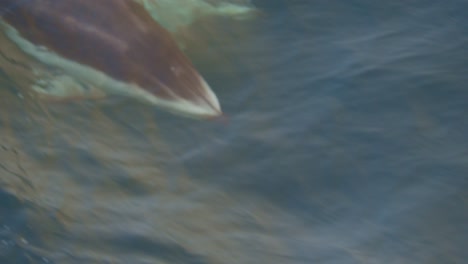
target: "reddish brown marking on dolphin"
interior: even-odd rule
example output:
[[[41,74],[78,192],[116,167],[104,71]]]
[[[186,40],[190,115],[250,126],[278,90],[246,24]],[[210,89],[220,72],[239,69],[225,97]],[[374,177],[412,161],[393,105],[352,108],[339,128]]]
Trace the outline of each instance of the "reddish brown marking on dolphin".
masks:
[[[142,6],[132,0],[27,0],[23,2],[18,0],[0,0],[0,10],[10,9],[0,17],[18,31],[23,38],[36,45],[42,46],[66,59],[91,67],[115,79],[125,83],[134,84],[162,100],[174,101],[183,100],[193,104],[212,109],[212,117],[221,114],[217,100],[213,101],[213,92],[211,96],[207,94],[208,86],[189,60],[178,47],[176,43],[168,32],[158,24]]]

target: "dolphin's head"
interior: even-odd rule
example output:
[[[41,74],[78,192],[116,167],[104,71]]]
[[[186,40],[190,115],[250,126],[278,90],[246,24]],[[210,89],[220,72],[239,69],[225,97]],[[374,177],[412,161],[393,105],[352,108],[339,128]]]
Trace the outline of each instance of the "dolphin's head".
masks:
[[[171,39],[163,41],[159,40],[159,47],[150,53],[141,53],[146,57],[138,61],[140,79],[137,86],[140,91],[140,95],[143,95],[144,99],[169,111],[186,116],[196,118],[212,118],[222,115],[222,111],[217,97],[205,80],[188,59]]]
[[[127,14],[131,21],[137,21],[132,29],[119,34],[125,35],[127,47],[121,60],[129,63],[122,72],[126,81],[135,83],[141,96],[146,100],[173,112],[195,118],[214,118],[222,115],[220,104],[215,94],[201,75],[195,68],[188,57],[184,54],[170,33],[153,19],[140,5],[140,13],[136,16],[132,16],[136,13]],[[130,10],[138,10],[136,5]]]

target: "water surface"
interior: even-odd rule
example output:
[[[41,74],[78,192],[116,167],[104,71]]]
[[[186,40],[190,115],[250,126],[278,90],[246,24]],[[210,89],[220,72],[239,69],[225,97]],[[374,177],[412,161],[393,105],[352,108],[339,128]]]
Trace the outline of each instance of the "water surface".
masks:
[[[467,116],[468,110],[468,34],[467,1],[409,1],[402,3],[367,1],[253,1],[264,13],[253,23],[221,20],[198,27],[190,38],[187,52],[217,94],[229,118],[229,123],[203,122],[176,117],[153,107],[123,98],[53,105],[19,98],[7,74],[1,75],[0,156],[0,263],[338,263],[461,263],[467,258],[468,186]]]

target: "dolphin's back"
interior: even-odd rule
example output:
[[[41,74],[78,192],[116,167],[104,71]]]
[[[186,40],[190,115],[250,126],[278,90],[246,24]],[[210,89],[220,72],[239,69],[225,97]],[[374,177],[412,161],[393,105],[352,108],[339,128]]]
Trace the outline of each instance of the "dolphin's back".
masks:
[[[118,80],[129,82],[133,82],[146,89],[150,89],[160,97],[170,97],[171,92],[164,87],[172,87],[184,77],[190,82],[191,72],[185,76],[175,76],[167,64],[182,65],[192,72],[193,68],[190,62],[179,49],[167,31],[155,22],[142,6],[129,0],[30,0],[24,3],[16,5],[11,1],[3,1],[1,8],[10,8],[9,12],[3,13],[3,18],[18,31],[25,38],[36,45],[40,45],[66,58],[97,69]],[[192,86],[192,91],[184,91],[179,89],[178,94],[183,97],[188,99],[194,91]]]

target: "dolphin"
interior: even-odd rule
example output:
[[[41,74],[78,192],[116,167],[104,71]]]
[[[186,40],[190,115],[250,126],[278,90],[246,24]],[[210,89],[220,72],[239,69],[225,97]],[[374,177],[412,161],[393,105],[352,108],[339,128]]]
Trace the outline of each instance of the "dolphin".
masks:
[[[220,104],[215,94],[187,57],[180,49],[170,33],[155,21],[143,6],[132,0],[0,0],[1,19],[0,23],[9,38],[27,54],[45,64],[59,69],[76,79],[102,89],[107,93],[129,96],[158,106],[172,112],[194,118],[214,118],[222,115]]]

